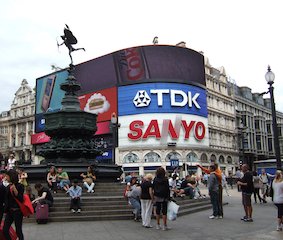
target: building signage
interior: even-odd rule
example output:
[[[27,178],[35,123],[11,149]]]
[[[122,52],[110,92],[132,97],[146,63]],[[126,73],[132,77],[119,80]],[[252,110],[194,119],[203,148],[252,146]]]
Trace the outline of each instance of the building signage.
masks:
[[[138,84],[127,86],[119,87],[118,92],[118,96],[119,100],[118,102],[119,116],[131,115],[145,113],[180,113],[196,115],[200,116],[207,117],[207,113],[206,92],[203,88],[195,86],[185,84],[167,83],[148,83],[146,84]]]
[[[184,146],[189,147],[190,145],[201,146],[208,146],[209,143],[208,138],[208,123],[207,118],[199,116],[185,114],[165,113],[158,113],[154,114],[143,114],[124,116],[119,116],[119,122],[121,125],[119,129],[119,147],[127,147],[136,145],[140,146],[159,145],[166,145],[171,142],[176,143],[176,146]]]

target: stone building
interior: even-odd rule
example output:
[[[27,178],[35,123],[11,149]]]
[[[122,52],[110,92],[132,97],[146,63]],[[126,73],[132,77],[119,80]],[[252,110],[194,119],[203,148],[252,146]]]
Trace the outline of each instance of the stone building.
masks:
[[[31,136],[34,132],[34,121],[35,99],[35,95],[34,91],[28,84],[27,80],[23,79],[20,88],[16,91],[14,99],[11,105],[10,111],[1,112],[0,123],[0,151],[4,157],[4,158],[8,158],[9,153],[14,152],[16,160],[24,162],[30,162],[34,156],[33,151],[33,147],[31,144]]]

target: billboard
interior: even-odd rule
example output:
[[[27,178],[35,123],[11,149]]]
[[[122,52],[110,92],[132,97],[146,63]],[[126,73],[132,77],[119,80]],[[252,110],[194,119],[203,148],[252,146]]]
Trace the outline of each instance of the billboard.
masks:
[[[169,113],[194,115],[200,117],[207,117],[205,85],[204,59],[203,55],[191,49],[174,46],[156,45],[152,46],[146,46],[134,47],[120,50],[92,60],[76,65],[74,72],[77,82],[81,85],[81,89],[78,93],[81,109],[98,115],[98,122],[110,121],[112,112],[116,112],[121,117],[139,114]],[[61,108],[61,102],[65,93],[60,88],[60,84],[66,81],[68,74],[67,70],[63,70],[37,79],[36,84],[36,99],[35,132],[39,133],[44,131],[44,120],[43,116],[46,111],[59,111]],[[151,99],[149,104],[142,101],[140,96],[144,93],[148,95]],[[116,106],[119,99],[119,108]],[[119,93],[116,91],[119,87]]]
[[[144,84],[138,84],[127,86],[119,87],[118,92],[119,100],[118,115],[120,116],[137,114],[146,113],[179,113],[196,115],[200,116],[207,117],[206,90],[200,87],[190,85],[174,83],[148,83]]]
[[[157,113],[155,114],[143,114],[124,116],[119,116],[119,122],[121,125],[119,129],[119,146],[122,147],[140,146],[138,147],[149,146],[166,146],[170,143],[175,142],[177,147],[209,146],[208,122],[207,118],[204,117],[186,114],[164,113]]]

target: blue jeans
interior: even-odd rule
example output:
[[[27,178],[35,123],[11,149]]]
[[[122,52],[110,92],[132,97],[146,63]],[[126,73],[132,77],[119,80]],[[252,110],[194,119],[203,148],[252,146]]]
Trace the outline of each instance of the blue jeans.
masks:
[[[134,198],[130,197],[129,199],[130,203],[134,209],[133,212],[135,216],[135,218],[139,218],[140,217],[141,209],[141,204],[139,199]]]
[[[210,198],[213,209],[213,215],[215,216],[219,216],[221,215],[220,206],[219,197],[219,193],[217,191],[213,191],[208,194],[210,194]]]

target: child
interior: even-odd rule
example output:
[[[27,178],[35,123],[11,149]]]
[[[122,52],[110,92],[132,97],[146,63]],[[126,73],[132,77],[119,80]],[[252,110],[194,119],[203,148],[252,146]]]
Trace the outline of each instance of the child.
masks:
[[[72,213],[76,213],[75,212],[79,213],[81,212],[80,199],[82,193],[82,189],[79,185],[78,187],[78,180],[76,179],[75,178],[72,185],[73,186],[69,188],[68,192],[71,198],[70,208]]]

